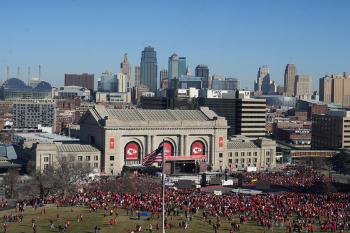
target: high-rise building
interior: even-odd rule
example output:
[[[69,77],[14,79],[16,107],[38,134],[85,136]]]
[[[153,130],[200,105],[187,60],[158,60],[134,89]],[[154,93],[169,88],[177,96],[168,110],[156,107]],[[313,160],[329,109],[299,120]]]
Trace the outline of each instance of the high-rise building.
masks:
[[[168,83],[169,79],[168,78],[168,70],[164,69],[165,70],[161,70],[160,73],[160,88],[164,90],[168,89]]]
[[[208,66],[203,64],[200,64],[196,66],[195,71],[195,76],[200,77],[202,77],[202,82],[203,88],[207,88],[210,89],[211,87],[211,80],[209,78],[209,70]]]
[[[128,80],[127,75],[120,73],[119,72],[116,76],[117,78],[118,88],[118,92],[128,92]]]
[[[264,137],[266,130],[266,99],[247,99],[225,98],[217,99],[219,98],[198,98],[198,106],[208,107],[220,116],[225,117],[229,126],[228,133],[229,136],[242,135],[255,138],[260,137]]]
[[[142,52],[141,61],[140,67],[141,65],[141,78],[140,82],[142,86],[143,85],[148,86],[149,90],[153,92],[157,92],[157,85],[158,81],[157,76],[157,56],[156,52],[153,47],[149,46],[147,48],[146,46]]]
[[[267,65],[263,65],[265,66],[259,67],[257,78],[257,79],[255,82],[255,86],[254,90],[257,92],[261,92],[264,94],[270,94],[271,92],[271,82],[270,78],[269,69]]]
[[[21,128],[19,129],[28,128],[51,127],[54,132],[56,116],[56,112],[55,103],[51,102],[15,102],[13,105],[13,118],[14,128]]]
[[[130,88],[131,86],[131,65],[130,65],[128,60],[127,53],[125,53],[124,56],[123,60],[120,64],[120,73],[124,74],[125,76],[126,74],[127,82],[127,87]]]
[[[94,90],[94,74],[90,74],[84,73],[82,74],[65,74],[64,85],[65,86],[79,86],[88,88],[92,93]]]
[[[313,93],[312,88],[312,79],[310,76],[306,75],[297,75],[295,81],[295,89],[294,87],[295,92],[294,96],[308,99],[310,99]]]
[[[284,80],[284,91],[287,96],[293,96],[295,93],[295,87],[296,73],[297,75],[296,66],[293,64],[287,64],[286,69],[285,67]]]
[[[182,75],[186,75],[186,57],[180,57],[176,54],[175,53],[171,55],[168,60],[168,76],[170,79],[174,78],[178,78]]]
[[[323,150],[327,150],[331,149],[334,150],[342,148],[350,149],[350,111],[340,110],[330,111],[325,114],[316,114],[312,115],[312,140],[311,144],[313,149]]]
[[[140,85],[141,73],[141,67],[138,65],[135,66],[135,71],[134,76],[135,82],[134,84],[137,89]]]
[[[345,73],[342,75],[334,75],[328,76],[328,75],[320,79],[319,86],[320,101],[322,101],[326,103],[331,103],[341,105],[345,107],[346,107],[350,106],[350,75]]]
[[[214,78],[212,81],[211,89],[216,90],[238,90],[239,88],[239,80],[235,78],[230,78],[218,79]]]
[[[104,71],[98,80],[98,91],[101,92],[118,92],[118,82],[117,77],[110,72],[106,71],[105,73]]]

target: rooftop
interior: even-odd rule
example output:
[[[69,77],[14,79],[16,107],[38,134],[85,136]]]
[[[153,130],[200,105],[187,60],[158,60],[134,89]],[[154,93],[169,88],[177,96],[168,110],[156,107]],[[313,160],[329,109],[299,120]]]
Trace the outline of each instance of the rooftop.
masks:
[[[57,142],[69,142],[73,141],[75,142],[79,142],[79,139],[65,136],[60,135],[56,134],[44,133],[17,133],[19,134],[15,134],[15,137],[25,141],[29,141],[48,142],[52,142],[50,143]]]
[[[236,149],[253,148],[260,148],[252,141],[245,141],[237,140],[231,141],[231,140],[227,142],[227,149]]]
[[[203,112],[196,110],[157,110],[135,109],[105,109],[108,119],[116,119],[122,121],[208,121],[209,119]]]
[[[59,152],[99,152],[99,150],[94,147],[90,145],[72,144],[63,144],[61,145],[57,145],[57,148]]]

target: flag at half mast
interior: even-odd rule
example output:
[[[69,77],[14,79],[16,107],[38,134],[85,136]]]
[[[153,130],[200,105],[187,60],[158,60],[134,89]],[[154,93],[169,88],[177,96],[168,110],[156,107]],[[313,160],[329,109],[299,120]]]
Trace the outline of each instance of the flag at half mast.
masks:
[[[149,154],[148,154],[143,158],[142,165],[145,166],[151,166],[153,163],[162,162],[163,156],[163,145],[160,145],[158,148]]]

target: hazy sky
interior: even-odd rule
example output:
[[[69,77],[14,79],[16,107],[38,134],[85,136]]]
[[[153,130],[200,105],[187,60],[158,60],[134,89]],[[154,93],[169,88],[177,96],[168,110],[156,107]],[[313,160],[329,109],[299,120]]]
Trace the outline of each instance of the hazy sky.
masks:
[[[27,67],[31,65],[33,75],[37,75],[37,65],[41,64],[44,79],[56,85],[62,85],[64,73],[78,73],[87,72],[95,74],[95,79],[105,70],[117,72],[124,53],[127,52],[132,66],[140,63],[141,52],[145,46],[151,45],[156,49],[158,57],[158,69],[167,68],[167,59],[174,52],[187,57],[187,63],[193,71],[197,64],[208,64],[211,74],[222,74],[239,78],[242,86],[252,88],[259,66],[269,64],[271,76],[278,84],[283,84],[284,67],[288,63],[296,63],[298,74],[308,74],[314,76],[314,86],[317,86],[318,78],[328,73],[350,72],[350,0],[258,0],[254,1],[246,0],[237,1],[231,0],[125,0],[121,1],[93,0],[55,1],[1,0],[0,5],[0,79],[5,79],[6,65],[11,67],[11,75],[15,77],[17,65],[21,67],[22,79],[26,80]]]

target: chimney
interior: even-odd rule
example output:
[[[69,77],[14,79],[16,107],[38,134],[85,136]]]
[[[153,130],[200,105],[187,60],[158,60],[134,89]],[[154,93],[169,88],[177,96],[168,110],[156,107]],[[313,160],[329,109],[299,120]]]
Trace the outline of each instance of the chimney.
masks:
[[[41,71],[41,65],[39,63],[39,79],[40,81],[42,77],[40,76],[42,76]]]
[[[7,71],[6,76],[7,81],[10,77],[10,68],[7,64],[7,69],[6,73]]]
[[[29,84],[31,77],[31,69],[32,68],[28,67],[28,74],[27,72],[28,78],[27,76],[28,80],[28,84]]]

